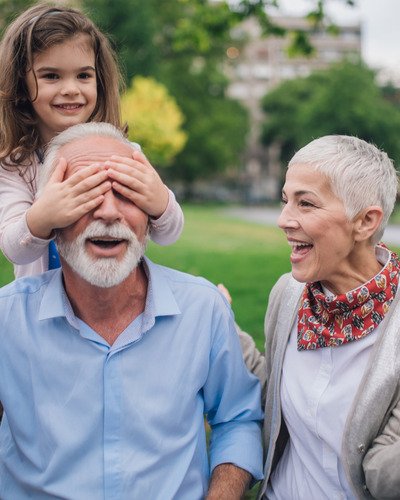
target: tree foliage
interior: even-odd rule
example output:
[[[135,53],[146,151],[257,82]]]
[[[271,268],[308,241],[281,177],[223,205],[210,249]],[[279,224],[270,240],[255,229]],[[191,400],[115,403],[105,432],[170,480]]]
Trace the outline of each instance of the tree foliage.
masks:
[[[342,62],[334,65],[326,70],[316,72],[307,77],[285,82],[265,96],[263,100],[263,108],[266,114],[266,118],[263,128],[262,140],[265,145],[279,144],[281,148],[281,160],[285,164],[297,150],[313,139],[328,134],[337,134],[354,135],[373,143],[384,150],[396,161],[400,161],[400,144],[398,138],[400,134],[400,110],[392,105],[385,97],[376,82],[374,72],[361,63]]]
[[[114,0],[68,0],[64,3],[80,7],[109,35],[120,58],[127,83],[135,76],[151,76],[165,85],[180,107],[186,119],[183,126],[188,138],[185,147],[172,163],[168,171],[172,176],[182,178],[187,184],[199,177],[203,177],[239,164],[239,159],[244,148],[249,125],[247,113],[239,103],[228,98],[226,92],[228,82],[223,74],[227,48],[232,44],[232,29],[246,18],[253,16],[257,17],[265,35],[283,35],[285,31],[274,24],[269,14],[271,8],[279,6],[279,0]],[[8,20],[34,1],[28,0],[0,0],[0,18]],[[309,20],[316,25],[326,19],[325,5],[327,0],[310,0]],[[308,40],[301,30],[292,33],[292,50],[310,51]],[[350,5],[354,0],[341,0]]]
[[[129,126],[129,138],[133,141],[140,143],[144,151],[154,163],[160,166],[168,166],[173,159],[184,147],[187,137],[181,128],[184,118],[176,102],[169,94],[165,86],[157,82],[153,78],[137,76],[133,79],[130,87],[121,98],[122,118]]]

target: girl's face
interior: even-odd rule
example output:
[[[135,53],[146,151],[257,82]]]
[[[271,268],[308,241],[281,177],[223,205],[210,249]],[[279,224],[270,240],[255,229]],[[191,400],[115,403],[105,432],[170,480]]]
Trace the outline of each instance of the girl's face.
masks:
[[[87,122],[95,109],[97,98],[97,86],[95,62],[95,55],[87,35],[80,34],[62,43],[53,46],[41,53],[35,54],[33,62],[33,67],[27,74],[27,85],[29,94],[38,123],[39,132],[44,145],[48,142],[57,134],[72,125]]]

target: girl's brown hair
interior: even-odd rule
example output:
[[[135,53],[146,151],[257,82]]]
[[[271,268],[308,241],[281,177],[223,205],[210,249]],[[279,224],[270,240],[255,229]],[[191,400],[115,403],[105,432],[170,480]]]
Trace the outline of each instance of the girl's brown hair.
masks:
[[[0,75],[0,161],[4,167],[21,168],[21,175],[30,164],[33,152],[42,146],[26,84],[26,74],[32,67],[34,55],[81,34],[88,34],[95,56],[97,83],[97,104],[89,120],[107,122],[121,128],[120,115],[119,92],[122,86],[122,80],[115,54],[106,36],[81,12],[75,9],[42,3],[27,9],[9,25],[0,44],[0,57],[2,68]]]

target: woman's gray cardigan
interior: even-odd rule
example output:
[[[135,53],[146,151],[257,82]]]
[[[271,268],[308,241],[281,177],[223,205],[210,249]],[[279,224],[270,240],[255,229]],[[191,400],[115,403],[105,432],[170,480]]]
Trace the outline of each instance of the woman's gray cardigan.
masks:
[[[341,460],[349,482],[356,498],[362,499],[381,498],[400,498],[400,474],[399,421],[393,423],[394,415],[391,421],[392,432],[385,438],[386,428],[383,436],[378,438],[371,449],[374,439],[383,432],[392,411],[400,402],[400,293],[397,293],[395,299],[381,324],[382,333],[375,343],[371,355],[360,384],[345,424],[342,446]],[[260,498],[265,491],[269,477],[281,456],[288,438],[288,432],[281,413],[280,385],[283,360],[290,333],[297,318],[298,307],[304,284],[297,282],[289,273],[280,278],[271,292],[265,322],[265,356],[259,353],[251,337],[240,331],[240,336],[244,357],[248,368],[259,377],[263,387],[265,414],[263,437],[266,453],[265,478],[260,491]],[[397,446],[392,444],[396,437],[393,438],[393,425],[397,432]],[[381,469],[382,462],[386,465],[383,475]]]

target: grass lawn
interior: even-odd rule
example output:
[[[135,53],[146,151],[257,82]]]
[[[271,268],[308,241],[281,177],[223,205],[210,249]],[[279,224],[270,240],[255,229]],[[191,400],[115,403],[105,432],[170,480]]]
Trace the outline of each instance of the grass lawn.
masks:
[[[12,266],[10,263],[0,252],[0,286],[2,286],[8,283],[13,280],[14,276]]]
[[[236,319],[240,326],[253,335],[259,348],[263,348],[263,323],[268,296],[271,288],[281,274],[289,270],[289,247],[283,234],[277,229],[244,222],[220,215],[218,209],[199,206],[185,206],[184,210],[185,216],[185,226],[183,234],[177,243],[169,247],[161,247],[151,243],[147,253],[152,260],[158,263],[196,275],[204,276],[215,284],[222,282],[231,292]]]

